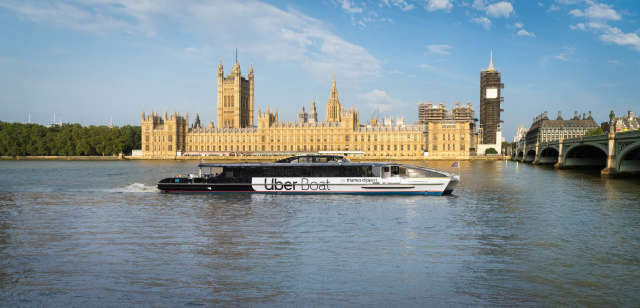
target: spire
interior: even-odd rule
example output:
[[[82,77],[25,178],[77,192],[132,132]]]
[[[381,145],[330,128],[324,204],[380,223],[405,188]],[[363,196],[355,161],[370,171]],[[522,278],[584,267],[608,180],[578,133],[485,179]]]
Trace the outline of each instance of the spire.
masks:
[[[235,50],[235,62],[237,65],[238,61],[237,49],[237,47]]]
[[[495,71],[493,64],[492,55],[492,51],[491,49],[490,56],[490,62],[489,66],[487,70],[492,72]]]
[[[337,91],[336,82],[335,73],[333,76],[331,92],[330,93],[330,98],[332,99],[336,99],[337,101]]]
[[[218,69],[220,71],[221,71],[223,70],[222,59],[221,57],[219,62]]]

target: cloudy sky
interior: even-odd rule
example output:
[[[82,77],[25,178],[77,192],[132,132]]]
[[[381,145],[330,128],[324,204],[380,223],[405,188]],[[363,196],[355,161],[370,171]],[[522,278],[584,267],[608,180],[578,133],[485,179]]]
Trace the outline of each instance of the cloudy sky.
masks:
[[[547,111],[555,117],[559,110],[566,116],[591,110],[598,121],[606,121],[609,109],[619,114],[631,108],[640,113],[640,0],[329,0],[307,1],[103,0],[33,1],[29,0],[0,0],[0,121],[26,122],[29,114],[33,123],[51,123],[54,111],[59,121],[86,124],[139,124],[141,111],[174,111],[196,113],[206,122],[216,119],[216,69],[221,59],[227,73],[231,71],[236,47],[243,75],[253,63],[256,77],[255,107],[277,109],[282,120],[294,120],[300,108],[316,99],[323,120],[332,77],[336,77],[342,105],[359,107],[362,122],[373,115],[406,117],[410,123],[417,119],[417,103],[421,101],[443,102],[450,107],[457,102],[471,101],[479,117],[479,72],[488,66],[490,49],[494,49],[494,65],[501,72],[504,84],[504,135],[510,137],[519,125],[529,126],[534,115]]]

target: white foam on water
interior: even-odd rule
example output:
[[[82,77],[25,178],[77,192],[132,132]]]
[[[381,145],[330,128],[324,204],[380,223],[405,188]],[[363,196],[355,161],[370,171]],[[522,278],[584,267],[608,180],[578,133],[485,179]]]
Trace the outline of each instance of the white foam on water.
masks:
[[[117,192],[157,192],[159,191],[155,185],[150,186],[142,183],[133,183],[124,187],[116,188],[115,188],[110,191]]]

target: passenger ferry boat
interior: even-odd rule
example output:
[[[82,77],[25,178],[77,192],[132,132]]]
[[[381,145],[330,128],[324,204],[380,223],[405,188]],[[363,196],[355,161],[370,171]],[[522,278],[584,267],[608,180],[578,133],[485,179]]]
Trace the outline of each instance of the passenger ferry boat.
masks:
[[[160,191],[172,193],[220,193],[239,192],[284,194],[329,193],[365,194],[397,194],[450,195],[460,179],[457,175],[422,167],[391,163],[360,162],[353,163],[338,155],[306,155],[286,158],[272,163],[199,163],[199,173],[162,179],[157,185]]]

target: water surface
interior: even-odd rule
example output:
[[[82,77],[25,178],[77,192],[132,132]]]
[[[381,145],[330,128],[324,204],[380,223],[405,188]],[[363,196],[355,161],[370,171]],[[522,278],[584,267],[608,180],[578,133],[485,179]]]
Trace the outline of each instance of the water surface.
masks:
[[[1,161],[0,168],[0,306],[135,306],[235,305],[420,306],[427,304],[458,306],[638,305],[640,298],[640,180],[636,179],[603,179],[596,171],[558,170],[508,162],[462,162],[461,183],[451,197],[414,196],[274,195],[244,194],[208,195],[178,195],[158,193],[153,184],[164,176],[195,171],[196,162],[65,162]],[[434,167],[447,169],[451,162],[431,163]]]

